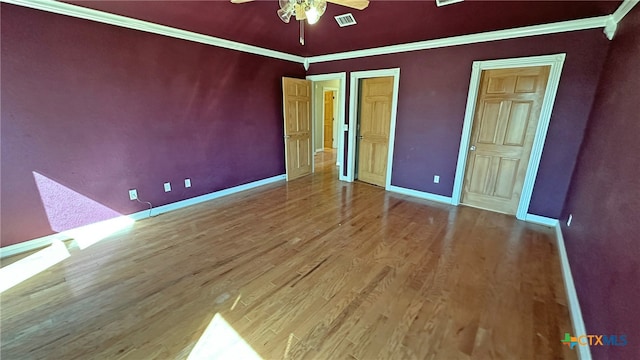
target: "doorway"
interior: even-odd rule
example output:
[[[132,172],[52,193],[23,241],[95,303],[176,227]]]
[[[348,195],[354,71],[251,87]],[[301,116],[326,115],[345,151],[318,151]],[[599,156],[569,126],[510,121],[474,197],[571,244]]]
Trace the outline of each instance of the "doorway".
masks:
[[[359,180],[388,189],[391,185],[395,131],[400,70],[399,68],[392,69],[352,72],[350,79],[350,108],[349,117],[350,121],[349,132],[347,171],[348,181]]]
[[[356,139],[356,158],[355,175],[358,180],[385,188],[387,172],[389,143],[389,135],[391,123],[391,107],[393,95],[393,77],[377,77],[361,79],[359,85],[360,92],[359,105],[359,115],[356,126],[357,132]]]
[[[322,145],[325,150],[337,149],[337,137],[334,135],[338,134],[336,117],[337,103],[337,95],[338,89],[331,87],[323,87],[323,101],[322,114],[321,118],[323,122],[322,133]]]
[[[553,106],[565,54],[474,62],[456,172],[452,201],[453,205],[463,204],[514,215],[519,219],[526,219],[529,205]]]
[[[284,139],[286,180],[288,181],[311,174],[312,170],[312,142],[311,109],[311,82],[307,80],[294,78],[282,77],[283,101]]]
[[[313,151],[315,155],[313,159],[313,171],[317,168],[327,168],[326,164],[329,158],[332,158],[337,170],[339,180],[347,180],[343,167],[344,149],[346,133],[345,122],[346,72],[316,75],[310,75],[305,78],[312,82],[312,112],[313,124],[312,129]]]
[[[468,154],[461,200],[462,204],[511,215],[515,215],[522,190],[526,168],[530,154],[548,78],[549,66],[528,67],[487,70],[482,70],[479,92],[471,134],[471,144]]]

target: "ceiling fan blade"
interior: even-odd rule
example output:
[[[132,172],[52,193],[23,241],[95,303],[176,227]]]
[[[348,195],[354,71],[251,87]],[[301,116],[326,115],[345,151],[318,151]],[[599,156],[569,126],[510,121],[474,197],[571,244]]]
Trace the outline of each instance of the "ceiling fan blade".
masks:
[[[369,0],[327,0],[327,2],[347,7],[352,8],[359,10],[363,10],[368,7],[369,3]]]
[[[249,2],[253,1],[255,0],[230,0],[231,3],[237,4]]]

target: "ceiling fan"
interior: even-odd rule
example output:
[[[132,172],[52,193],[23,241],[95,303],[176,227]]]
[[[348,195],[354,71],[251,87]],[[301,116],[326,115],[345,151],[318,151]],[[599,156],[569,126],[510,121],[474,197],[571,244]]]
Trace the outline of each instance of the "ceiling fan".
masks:
[[[279,4],[280,8],[277,12],[278,17],[285,23],[289,23],[292,16],[295,16],[295,20],[300,21],[300,43],[304,46],[304,19],[311,25],[315,24],[324,13],[328,2],[339,5],[359,10],[367,8],[369,4],[369,0],[279,0]],[[255,0],[229,0],[235,4],[250,2]]]

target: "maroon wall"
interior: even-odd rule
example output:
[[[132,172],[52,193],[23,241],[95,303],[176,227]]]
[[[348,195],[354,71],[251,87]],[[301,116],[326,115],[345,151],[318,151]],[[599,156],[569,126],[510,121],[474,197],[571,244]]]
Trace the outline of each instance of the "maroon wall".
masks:
[[[312,64],[309,72],[314,74],[379,69],[397,67],[401,69],[392,180],[392,185],[448,196],[452,195],[453,185],[471,71],[473,61],[560,53],[567,53],[553,113],[529,211],[534,214],[555,218],[560,216],[562,208],[595,92],[601,69],[605,59],[609,42],[600,29],[452,47],[316,64]],[[440,184],[434,184],[432,180],[435,174],[440,175]]]
[[[563,224],[570,212],[574,218],[570,227],[562,226],[567,250],[588,334],[626,334],[629,342],[626,347],[591,347],[594,359],[637,359],[640,353],[640,263],[638,259],[640,252],[640,228],[637,217],[640,212],[640,95],[640,8],[636,7],[624,18],[612,43],[603,71],[591,115],[563,214]]]
[[[2,246],[52,233],[50,224],[34,180],[34,171],[122,214],[142,210],[142,205],[128,200],[127,189],[138,188],[141,198],[158,206],[284,172],[281,117],[280,76],[305,76],[300,65],[63,16],[2,4]],[[393,177],[393,185],[451,196],[472,61],[567,52],[567,59],[529,212],[555,218],[559,217],[608,45],[600,29],[446,48],[312,65],[310,73],[319,73],[401,67],[401,77]],[[164,194],[161,183],[171,181],[175,190]],[[181,185],[184,177],[191,177],[194,186],[187,190]],[[441,175],[440,185],[431,182],[434,174]]]
[[[1,239],[4,246],[50,234],[52,230],[34,179],[33,171],[124,215],[143,210],[144,205],[128,200],[128,189],[137,187],[140,198],[157,206],[284,173],[283,129],[281,107],[281,76],[304,77],[302,65],[287,62],[29,9],[2,3],[1,8],[1,65],[2,87],[1,100],[2,220]],[[170,180],[175,190],[165,194],[162,184]],[[185,189],[183,183],[185,177],[192,178],[193,188]],[[91,218],[90,214],[76,214],[80,218]]]

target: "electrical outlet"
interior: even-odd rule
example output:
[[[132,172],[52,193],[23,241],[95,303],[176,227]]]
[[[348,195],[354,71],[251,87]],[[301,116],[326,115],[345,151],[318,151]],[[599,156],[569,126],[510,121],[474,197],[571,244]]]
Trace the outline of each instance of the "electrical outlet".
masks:
[[[572,218],[572,214],[569,214],[568,220],[567,221],[567,225],[568,227],[571,226]]]
[[[130,191],[129,189],[129,194],[130,200],[134,200],[138,199],[137,190],[135,189],[131,189]]]
[[[188,178],[184,180],[184,184],[185,188],[190,188],[191,186],[191,180]]]
[[[433,182],[435,183],[439,183],[440,180],[440,176],[438,175],[434,175]]]
[[[171,186],[170,182],[166,182],[165,184],[164,182],[164,191],[166,192],[170,192],[171,190]]]

